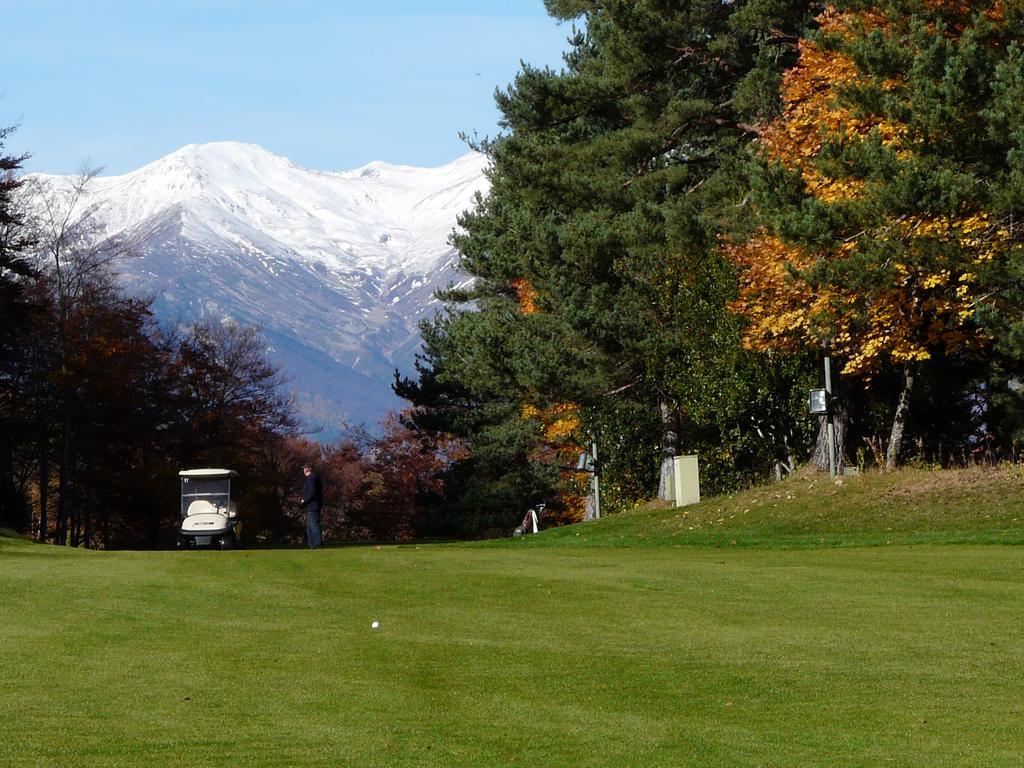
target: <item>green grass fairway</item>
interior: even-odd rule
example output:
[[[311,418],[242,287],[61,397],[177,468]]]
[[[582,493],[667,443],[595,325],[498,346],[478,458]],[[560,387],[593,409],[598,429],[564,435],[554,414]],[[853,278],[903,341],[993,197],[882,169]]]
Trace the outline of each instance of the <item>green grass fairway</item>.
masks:
[[[609,766],[1020,766],[1024,749],[1024,547],[962,545],[801,550],[450,545],[192,553],[101,553],[65,550],[6,540],[0,546],[0,766],[359,766]]]

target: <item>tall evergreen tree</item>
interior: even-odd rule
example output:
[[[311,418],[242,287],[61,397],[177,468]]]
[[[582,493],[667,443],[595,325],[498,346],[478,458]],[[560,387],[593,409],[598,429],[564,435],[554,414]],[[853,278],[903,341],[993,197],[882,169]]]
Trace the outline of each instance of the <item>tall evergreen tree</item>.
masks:
[[[0,433],[3,437],[0,441],[0,526],[19,529],[24,527],[28,513],[23,492],[27,476],[19,470],[16,456],[32,438],[32,425],[18,402],[24,394],[22,386],[28,362],[24,344],[38,309],[33,295],[31,278],[35,275],[30,258],[33,242],[31,230],[26,222],[18,194],[23,182],[19,174],[26,155],[16,156],[4,153],[4,142],[13,129],[0,127],[0,330]]]
[[[656,480],[659,448],[669,457],[679,449],[675,435],[691,448],[709,446],[730,465],[720,483],[735,482],[734,425],[749,427],[750,399],[757,388],[740,372],[756,370],[740,358],[738,324],[724,309],[735,288],[731,266],[714,245],[744,193],[732,157],[778,109],[774,93],[782,68],[795,56],[795,41],[808,15],[806,2],[701,2],[552,0],[546,4],[552,15],[580,24],[562,71],[526,67],[509,88],[496,94],[506,134],[481,146],[490,156],[491,193],[460,221],[464,231],[455,238],[465,269],[477,278],[473,289],[447,295],[461,309],[443,318],[427,333],[427,364],[432,370],[429,386],[468,395],[477,418],[490,406],[508,446],[516,441],[524,402],[543,408],[570,402],[580,406],[583,429],[615,424],[615,414],[649,413],[640,432],[617,430],[607,458],[632,456],[633,475],[648,478],[630,492],[650,493]],[[466,432],[473,442],[494,430],[470,425]],[[428,400],[407,390],[415,404],[428,407]],[[526,295],[533,311],[522,311]]]

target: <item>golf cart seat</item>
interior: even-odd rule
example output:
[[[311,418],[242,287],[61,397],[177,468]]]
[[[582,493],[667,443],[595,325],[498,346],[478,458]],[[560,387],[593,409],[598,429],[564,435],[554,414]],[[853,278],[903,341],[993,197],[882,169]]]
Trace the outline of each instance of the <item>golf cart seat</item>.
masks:
[[[193,501],[188,505],[185,516],[188,517],[199,514],[223,514],[223,507],[219,504],[212,503],[204,499]],[[237,517],[237,506],[234,501],[230,501],[227,508],[227,518],[233,518]]]

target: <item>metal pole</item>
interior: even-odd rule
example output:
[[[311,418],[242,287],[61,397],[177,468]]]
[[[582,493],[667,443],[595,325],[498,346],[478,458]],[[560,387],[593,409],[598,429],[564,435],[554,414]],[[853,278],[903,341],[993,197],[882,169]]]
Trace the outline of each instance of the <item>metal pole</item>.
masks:
[[[594,515],[595,519],[600,519],[600,500],[599,477],[599,470],[597,440],[595,435],[592,439],[592,451],[593,463],[592,484],[594,499]]]
[[[832,407],[832,392],[831,361],[829,356],[825,354],[824,361],[824,373],[825,379],[824,383],[827,396],[827,400],[828,408],[826,416],[826,434],[829,464],[830,477],[835,478],[837,475],[837,462],[834,417]]]

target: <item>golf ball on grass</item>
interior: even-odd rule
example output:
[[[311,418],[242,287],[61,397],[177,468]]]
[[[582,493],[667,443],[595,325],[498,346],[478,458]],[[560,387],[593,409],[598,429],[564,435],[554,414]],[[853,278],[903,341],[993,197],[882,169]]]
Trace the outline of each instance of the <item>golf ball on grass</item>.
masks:
[[[375,620],[371,622],[371,629],[379,629],[380,625],[380,621]]]

